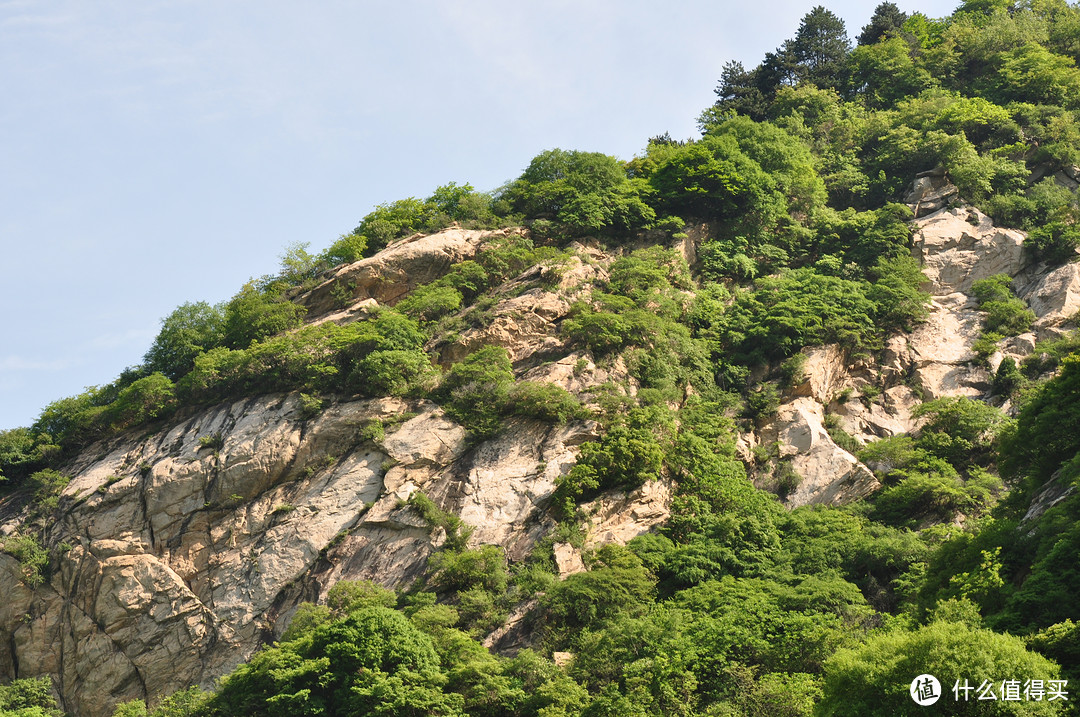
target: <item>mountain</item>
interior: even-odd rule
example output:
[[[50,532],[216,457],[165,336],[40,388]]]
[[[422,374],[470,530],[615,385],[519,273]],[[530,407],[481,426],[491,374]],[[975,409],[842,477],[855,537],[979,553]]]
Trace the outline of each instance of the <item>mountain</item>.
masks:
[[[166,319],[144,361],[108,385],[48,405],[33,426],[0,432],[0,595],[1,715],[66,711],[80,715],[390,714],[505,715],[904,714],[936,688],[949,713],[970,713],[961,685],[1000,693],[991,713],[1059,714],[1080,666],[1076,569],[1080,432],[1080,271],[1076,262],[1080,144],[1075,4],[966,2],[953,16],[938,21],[882,3],[853,49],[838,18],[821,7],[806,15],[798,34],[752,70],[729,64],[696,141],[656,137],[629,163],[591,152],[548,150],[494,195],[456,184],[378,207],[321,255],[293,246],[277,275],[251,280],[226,305],[184,304]]]

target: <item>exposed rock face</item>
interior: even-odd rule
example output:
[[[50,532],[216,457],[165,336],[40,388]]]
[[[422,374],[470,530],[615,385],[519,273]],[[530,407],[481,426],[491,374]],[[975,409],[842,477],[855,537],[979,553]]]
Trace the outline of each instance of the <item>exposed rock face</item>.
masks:
[[[871,493],[877,486],[869,471],[829,437],[822,422],[826,411],[834,416],[841,428],[861,443],[918,429],[910,411],[921,402],[948,396],[984,397],[992,389],[992,371],[1005,355],[1019,359],[1033,351],[1036,338],[1058,335],[1069,318],[1080,309],[1080,267],[1072,263],[1049,271],[1044,265],[1031,265],[1023,250],[1024,233],[997,228],[978,210],[966,207],[949,208],[955,197],[942,173],[929,173],[918,179],[908,201],[926,207],[943,198],[938,211],[920,213],[916,222],[913,252],[922,264],[932,299],[928,318],[909,333],[892,336],[875,359],[852,363],[836,346],[806,349],[805,378],[792,389],[773,420],[740,442],[744,457],[749,461],[753,445],[766,446],[779,441],[780,455],[756,481],[763,487],[777,489],[776,469],[786,463],[788,472],[783,489],[788,505],[846,502]],[[991,359],[989,368],[979,365],[973,347],[982,332],[983,315],[969,292],[974,281],[1001,273],[1013,277],[1017,293],[1028,301],[1037,318],[1035,332],[1001,341],[1001,351]]]
[[[938,212],[916,221],[914,252],[930,282],[930,292],[936,296],[969,291],[973,282],[1000,273],[1016,276],[1025,267],[1026,261],[1022,247],[1024,235],[1021,231],[995,228],[989,218],[974,208],[958,208]]]
[[[1070,263],[1056,268],[1043,275],[1037,275],[1020,293],[1037,317],[1035,326],[1037,338],[1053,338],[1064,332],[1062,326],[1080,311],[1080,264]]]
[[[670,505],[674,487],[668,479],[648,482],[628,494],[612,492],[584,505],[584,511],[590,516],[586,544],[593,547],[613,542],[625,543],[638,536],[648,532],[670,518]]]
[[[493,319],[484,326],[465,331],[456,342],[441,351],[441,363],[448,365],[459,361],[482,346],[495,345],[507,348],[512,362],[517,363],[530,359],[535,355],[554,354],[564,347],[564,341],[557,336],[556,323],[569,313],[570,304],[558,294],[535,288],[520,295],[500,301],[493,310]]]
[[[868,495],[880,486],[872,473],[851,454],[837,446],[824,427],[824,410],[821,404],[811,398],[799,397],[781,407],[776,418],[762,435],[765,442],[778,441],[781,461],[786,461],[798,477],[796,484],[786,491],[786,502],[791,508],[809,504],[841,504]]]
[[[337,268],[319,285],[299,298],[300,303],[308,307],[310,316],[342,314],[343,304],[350,307],[350,311],[358,311],[369,305],[368,299],[373,299],[380,304],[394,304],[415,287],[433,281],[447,272],[452,264],[472,258],[484,243],[493,238],[523,231],[516,229],[490,231],[450,228],[431,235],[417,235],[396,241],[374,256]]]
[[[109,714],[119,700],[158,695],[196,684],[207,686],[269,638],[281,633],[299,600],[320,598],[339,579],[369,579],[385,585],[406,585],[424,569],[427,558],[443,537],[403,502],[419,489],[476,528],[471,541],[504,545],[518,559],[552,526],[541,515],[558,475],[574,463],[578,443],[595,435],[589,426],[554,427],[522,418],[500,438],[468,449],[464,431],[430,402],[389,399],[348,401],[331,406],[315,419],[301,420],[299,399],[290,393],[240,401],[210,409],[150,437],[122,436],[86,455],[69,471],[75,476],[62,498],[60,520],[49,536],[59,567],[35,592],[22,585],[20,567],[12,557],[0,554],[0,630],[13,638],[0,643],[0,668],[9,675],[52,674],[68,707],[90,716]],[[364,427],[377,419],[388,426],[379,446],[362,438]]]
[[[959,198],[959,189],[947,179],[943,167],[918,174],[904,201],[909,204],[917,218],[929,215],[947,207]]]

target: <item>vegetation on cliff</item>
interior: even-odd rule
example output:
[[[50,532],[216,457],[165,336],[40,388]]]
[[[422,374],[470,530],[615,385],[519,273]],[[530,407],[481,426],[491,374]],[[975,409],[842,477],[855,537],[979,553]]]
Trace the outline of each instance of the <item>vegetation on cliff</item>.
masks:
[[[877,355],[891,335],[910,330],[928,315],[924,278],[910,251],[908,188],[920,172],[945,179],[998,224],[1028,230],[1031,257],[1054,265],[1074,260],[1080,240],[1076,170],[1080,160],[1080,7],[1061,0],[967,0],[949,18],[933,19],[881,3],[853,45],[841,20],[821,6],[806,14],[797,33],[753,68],[727,63],[697,141],[656,136],[628,163],[597,153],[553,149],[537,156],[519,177],[490,195],[455,183],[378,207],[324,253],[288,249],[278,275],[252,280],[226,304],[186,303],[168,316],[143,362],[109,384],[51,403],[32,426],[0,432],[2,489],[31,505],[20,534],[0,537],[0,549],[22,562],[28,587],[48,575],[47,520],[67,479],[58,471],[81,448],[124,431],[148,429],[194,407],[254,394],[303,391],[313,414],[336,396],[403,396],[433,399],[478,442],[497,436],[513,415],[557,423],[594,419],[601,428],[558,482],[548,511],[559,527],[523,560],[508,562],[503,546],[470,546],[468,528],[418,492],[409,502],[446,540],[417,584],[393,590],[341,581],[324,605],[302,604],[287,631],[205,693],[194,688],[168,697],[152,709],[137,701],[120,706],[115,715],[600,715],[902,714],[911,707],[907,685],[921,672],[952,680],[1080,680],[1080,570],[1080,355],[1075,336],[1042,345],[1020,366],[1002,361],[995,381],[996,405],[1009,396],[1012,413],[970,397],[937,398],[913,409],[922,429],[859,447],[859,458],[878,473],[881,490],[845,507],[784,508],[776,498],[796,489],[800,476],[762,445],[760,459],[778,464],[773,494],[755,487],[735,449],[738,432],[770,417],[798,377],[803,348],[832,343],[852,361]],[[625,368],[625,380],[581,398],[556,385],[527,381],[504,346],[474,346],[455,362],[436,360],[471,327],[486,326],[509,283],[555,291],[570,260],[587,263],[589,245],[618,255],[595,282],[575,294],[558,336],[593,362]],[[528,227],[526,233],[502,235],[390,306],[378,306],[351,323],[308,323],[299,297],[329,278],[333,267],[371,256],[400,238],[454,225],[471,228]],[[559,578],[552,545],[584,546],[582,504],[611,489],[629,490],[660,478],[673,482],[671,517],[656,533],[584,551],[587,570]],[[984,348],[1029,329],[1034,317],[1002,277],[971,286],[984,317]],[[0,715],[52,715],[46,684],[22,680],[0,689]],[[480,641],[528,603],[532,646],[510,657],[493,654]],[[1061,702],[948,702],[955,714],[1056,714]],[[669,248],[699,227],[696,263]],[[334,287],[344,308],[352,300],[349,287]]]

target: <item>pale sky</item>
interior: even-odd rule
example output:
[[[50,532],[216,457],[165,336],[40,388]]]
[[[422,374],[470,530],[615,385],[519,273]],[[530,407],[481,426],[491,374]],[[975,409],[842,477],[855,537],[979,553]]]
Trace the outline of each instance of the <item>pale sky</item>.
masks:
[[[289,3],[272,0],[128,0],[0,0],[0,272],[5,329],[0,340],[0,429],[30,424],[46,403],[113,380],[124,367],[139,363],[164,318],[181,302],[228,300],[248,278],[276,271],[280,254],[290,244],[309,241],[316,252],[353,228],[375,205],[410,196],[423,197],[451,180],[489,191],[518,176],[536,153],[553,148],[601,151],[627,160],[643,149],[648,137],[668,131],[676,139],[697,136],[695,119],[712,101],[722,64],[734,58],[750,67],[792,35],[815,2],[643,2],[639,0],[507,0]],[[878,4],[843,0],[825,5],[843,18],[854,38]],[[959,0],[925,0],[919,5],[899,1],[900,8],[940,18],[951,13]]]

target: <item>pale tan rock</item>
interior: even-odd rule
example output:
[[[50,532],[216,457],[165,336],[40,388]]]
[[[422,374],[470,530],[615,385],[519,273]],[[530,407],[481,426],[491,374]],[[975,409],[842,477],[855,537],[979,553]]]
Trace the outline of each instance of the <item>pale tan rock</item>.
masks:
[[[823,426],[824,410],[820,403],[808,397],[800,397],[780,407],[775,419],[762,430],[763,442],[778,441],[781,460],[787,461],[800,478],[796,487],[787,494],[785,502],[790,507],[812,504],[842,504],[870,494],[879,487],[879,483],[870,471],[848,452],[838,447]]]
[[[912,408],[921,402],[910,387],[903,385],[897,385],[884,390],[879,398],[868,405],[859,399],[852,398],[842,403],[837,402],[829,405],[830,411],[838,417],[842,428],[863,444],[882,438],[909,432],[915,428],[915,424],[910,415]]]
[[[914,255],[922,264],[932,295],[944,295],[959,291],[968,292],[973,282],[997,274],[1017,275],[1025,268],[1027,261],[1023,249],[1024,233],[1017,230],[995,228],[987,217],[974,208],[960,208],[941,211],[915,221]]]
[[[1033,281],[1021,294],[1037,317],[1035,325],[1037,334],[1044,338],[1057,334],[1052,330],[1058,328],[1080,311],[1080,264],[1069,263],[1051,270]]]
[[[974,301],[964,294],[954,293],[935,298],[931,305],[931,311],[926,321],[907,337],[908,361],[912,377],[926,400],[958,395],[977,396],[988,390],[991,379],[985,370],[974,365],[976,358],[972,348],[982,331],[982,314],[975,308]]]
[[[804,368],[804,377],[792,391],[793,395],[811,397],[821,403],[829,403],[847,384],[849,377],[843,350],[834,344],[826,346],[805,349],[806,360]]]
[[[88,716],[108,715],[119,700],[160,695],[195,683],[208,687],[272,635],[280,634],[299,601],[324,593],[339,579],[368,579],[400,588],[422,574],[430,554],[446,537],[441,527],[429,525],[406,500],[419,489],[475,527],[473,542],[505,545],[509,554],[520,559],[554,524],[544,515],[557,477],[573,466],[580,443],[596,436],[595,423],[556,427],[520,418],[502,437],[468,448],[464,431],[431,402],[384,399],[330,403],[318,416],[302,420],[296,395],[271,395],[228,403],[196,413],[155,435],[131,434],[87,451],[69,467],[74,477],[61,501],[68,506],[49,537],[54,545],[67,540],[73,547],[60,555],[53,585],[26,592],[9,556],[0,556],[0,593],[10,597],[0,615],[0,631],[15,637],[0,643],[0,666],[7,676],[53,674],[66,706]],[[380,419],[387,427],[379,446],[364,439],[366,425]],[[211,448],[199,443],[206,436],[216,437]]]
[[[569,543],[555,543],[552,548],[556,565],[560,579],[565,579],[567,576],[586,571],[580,552]]]
[[[481,347],[492,345],[506,347],[513,363],[521,362],[536,354],[560,352],[566,342],[558,336],[555,322],[566,316],[570,308],[569,303],[559,295],[539,288],[533,288],[520,295],[502,300],[493,308],[490,322],[483,326],[463,331],[457,341],[443,349],[440,356],[440,363],[447,365],[458,362]]]
[[[340,312],[339,305],[332,292],[337,287],[346,287],[351,295],[350,301],[352,306],[365,299],[373,298],[380,304],[394,304],[415,287],[433,281],[447,272],[452,264],[472,258],[484,243],[494,238],[520,232],[522,230],[465,230],[458,228],[450,228],[431,235],[416,235],[394,242],[374,256],[336,268],[320,285],[298,298],[299,302],[307,307],[312,318]]]
[[[629,493],[613,491],[583,505],[583,511],[589,516],[586,540],[586,547],[596,547],[610,543],[624,544],[636,537],[651,531],[669,518],[674,487],[671,481],[663,479],[649,481]]]

